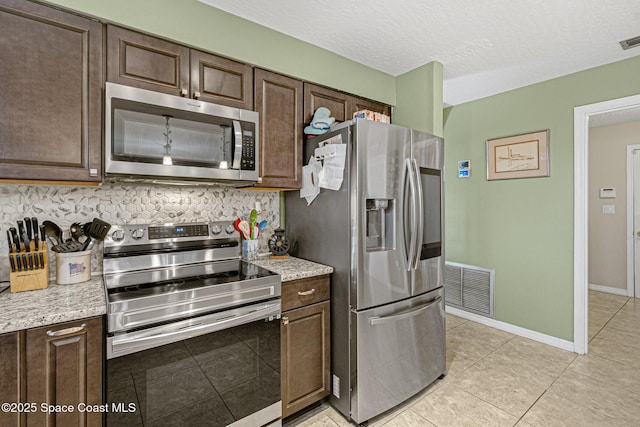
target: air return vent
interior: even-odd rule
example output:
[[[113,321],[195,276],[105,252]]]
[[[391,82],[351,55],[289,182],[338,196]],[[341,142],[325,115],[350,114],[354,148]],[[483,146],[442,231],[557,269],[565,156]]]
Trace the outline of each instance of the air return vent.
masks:
[[[619,42],[623,49],[626,50],[640,45],[640,36],[638,36]]]
[[[445,262],[445,297],[446,305],[488,317],[494,318],[494,303],[493,298],[494,292],[494,270],[456,263]]]

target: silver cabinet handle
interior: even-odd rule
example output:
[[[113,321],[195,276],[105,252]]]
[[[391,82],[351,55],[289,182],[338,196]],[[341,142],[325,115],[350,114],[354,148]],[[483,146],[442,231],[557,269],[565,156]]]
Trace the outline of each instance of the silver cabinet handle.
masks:
[[[184,88],[180,90],[180,96],[185,97],[189,96],[188,95],[188,90]]]
[[[87,325],[83,323],[79,326],[66,328],[55,331],[48,330],[46,333],[47,336],[54,337],[59,337],[73,334],[81,331],[85,329]]]
[[[199,99],[201,97],[201,93],[199,91],[195,91],[193,94],[193,99]]]
[[[311,295],[315,293],[315,289],[313,287],[313,289],[306,291],[299,291],[298,294],[300,296],[306,296]]]
[[[428,309],[436,304],[442,299],[440,295],[433,300],[422,306],[416,309],[388,316],[376,316],[369,319],[370,324],[374,325],[403,319],[413,317]]]

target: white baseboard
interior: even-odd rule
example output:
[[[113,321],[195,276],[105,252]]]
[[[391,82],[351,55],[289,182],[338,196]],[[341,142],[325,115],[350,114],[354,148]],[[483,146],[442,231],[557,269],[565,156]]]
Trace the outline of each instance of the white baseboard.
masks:
[[[591,290],[618,295],[624,296],[628,296],[628,292],[627,289],[623,289],[617,288],[598,285],[593,284],[589,284],[588,287]]]
[[[448,306],[445,306],[445,311],[450,314],[507,332],[526,338],[565,350],[575,352],[575,347],[573,342],[565,340],[538,332],[486,317]]]

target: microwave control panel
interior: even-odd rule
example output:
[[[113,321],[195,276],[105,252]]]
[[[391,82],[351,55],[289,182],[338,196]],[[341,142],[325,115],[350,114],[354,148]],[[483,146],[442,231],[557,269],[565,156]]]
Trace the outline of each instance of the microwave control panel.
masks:
[[[255,170],[255,143],[254,134],[252,130],[243,130],[242,135],[242,148],[241,163],[240,170]]]

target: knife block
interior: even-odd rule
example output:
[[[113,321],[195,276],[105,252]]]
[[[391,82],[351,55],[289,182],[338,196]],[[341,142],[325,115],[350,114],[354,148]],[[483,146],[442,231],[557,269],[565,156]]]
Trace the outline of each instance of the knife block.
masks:
[[[30,254],[34,257],[38,257],[42,254],[44,264],[43,268],[35,269],[31,270],[27,268],[20,271],[10,272],[10,292],[18,292],[32,290],[43,289],[48,287],[49,270],[48,265],[47,249],[46,242],[40,242],[39,246],[39,250],[36,251],[33,242],[30,242],[30,252],[24,252],[24,245],[21,245],[21,253],[12,252],[8,257],[13,257],[16,264],[16,257],[26,255]]]

